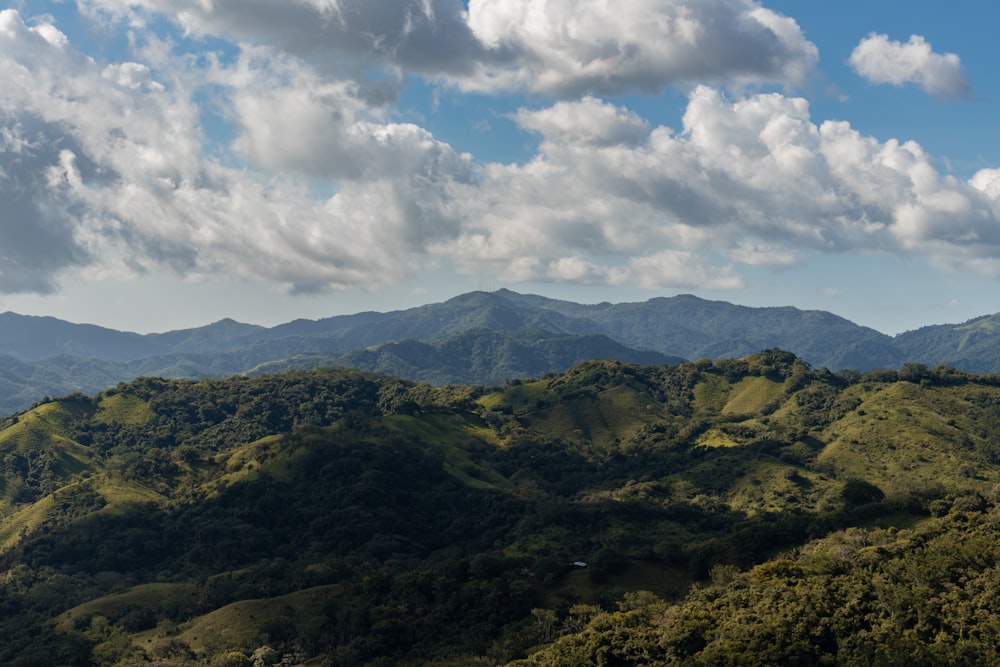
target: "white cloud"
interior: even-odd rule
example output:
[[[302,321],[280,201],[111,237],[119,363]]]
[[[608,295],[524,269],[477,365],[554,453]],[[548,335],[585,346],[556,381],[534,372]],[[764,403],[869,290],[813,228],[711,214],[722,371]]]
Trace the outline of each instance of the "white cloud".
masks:
[[[146,17],[158,14],[167,17],[192,36],[219,36],[244,44],[266,45],[304,59],[328,73],[362,77],[365,70],[374,66],[404,67],[409,72],[459,76],[471,72],[472,64],[485,58],[484,50],[467,25],[461,0],[292,0],[135,0],[77,0],[91,16],[105,16],[109,22],[125,18],[134,23],[146,23]]]
[[[655,92],[677,82],[710,81],[739,86],[755,83],[801,84],[819,61],[816,47],[805,39],[796,22],[748,0],[623,0],[610,4],[603,0],[470,0],[467,11],[460,0],[321,0],[216,0],[207,3],[200,0],[77,0],[93,14],[106,14],[140,23],[143,13],[164,14],[192,35],[215,35],[274,47],[301,58],[330,73],[362,79],[367,69],[380,67],[447,80],[464,89],[491,92],[527,90],[572,97],[588,91],[600,93]]]
[[[750,266],[768,267],[777,269],[791,267],[800,263],[794,249],[766,243],[753,241],[754,242],[746,242],[730,251],[728,255],[734,262]]]
[[[981,191],[995,202],[1000,203],[1000,169],[981,169],[970,180],[970,184],[976,189]],[[1000,210],[997,210],[998,217],[1000,217]]]
[[[682,132],[642,126],[627,109],[589,98],[514,115],[525,128],[542,133],[539,155],[525,165],[490,165],[483,170],[480,183],[465,201],[467,222],[458,239],[442,249],[477,272],[492,264],[499,272],[516,265],[518,277],[537,280],[553,275],[552,264],[564,258],[617,270],[613,279],[647,285],[738,287],[740,266],[790,267],[810,252],[833,253],[875,252],[923,254],[935,259],[1000,257],[1000,229],[995,172],[982,171],[970,184],[939,173],[918,143],[867,138],[843,122],[812,123],[806,100],[767,93],[732,102],[716,89],[701,86],[691,93]],[[600,272],[588,270],[588,281]]]
[[[59,165],[66,151],[83,151],[78,137],[66,136],[72,117],[55,104],[47,117],[36,109],[53,89],[63,86],[52,66],[61,67],[70,78],[65,85],[68,94],[79,94],[84,90],[75,85],[76,75],[88,65],[84,58],[64,58],[66,39],[51,24],[28,28],[15,10],[2,10],[0,14],[0,80],[4,80],[4,92],[0,99],[0,201],[0,292],[50,292],[56,289],[55,273],[88,260],[88,251],[75,235],[76,223],[84,213],[72,209],[59,182],[53,181],[51,170]],[[90,180],[104,177],[93,160],[79,160],[76,173]],[[20,60],[6,56],[7,52],[17,54]]]
[[[630,262],[631,267],[637,276],[637,281],[640,286],[652,289],[666,288],[683,289],[689,288],[729,290],[743,287],[743,280],[731,270],[730,266],[712,266],[701,257],[690,252],[666,250],[652,255],[633,258]]]
[[[541,282],[613,285],[622,285],[630,279],[630,273],[625,267],[609,266],[578,256],[570,255],[547,259],[527,255],[514,258],[499,271],[499,276],[502,280],[514,282]]]
[[[626,0],[614,3],[597,0],[470,0],[468,18],[473,34],[493,51],[513,54],[509,61],[481,61],[476,76],[459,81],[466,88],[482,90],[524,89],[571,96],[588,91],[613,95],[630,90],[653,92],[681,81],[713,81],[739,84],[753,82],[801,84],[818,60],[816,47],[806,40],[796,23],[749,0]]]
[[[359,84],[349,81],[330,81],[293,59],[258,52],[251,55],[245,53],[232,71],[219,71],[214,78],[230,89],[228,103],[232,121],[240,133],[233,147],[259,166],[280,172],[290,170],[325,179],[452,179],[467,180],[471,174],[470,156],[457,153],[417,125],[385,122],[361,100]]]
[[[546,109],[536,111],[520,110],[512,117],[521,127],[541,134],[549,141],[560,143],[603,145],[633,144],[643,140],[649,131],[649,125],[644,119],[626,109],[607,104],[593,97],[588,96],[577,102],[562,102]]]
[[[205,73],[184,72],[180,63],[170,84],[155,80],[146,65],[125,63],[103,67],[72,49],[53,27],[28,28],[15,10],[0,12],[0,75],[6,83],[0,109],[4,117],[0,159],[0,230],[0,291],[54,290],[59,273],[78,266],[102,276],[166,268],[192,277],[220,272],[262,279],[304,291],[351,285],[378,285],[400,280],[423,261],[426,244],[455,233],[450,190],[472,177],[469,161],[416,126],[375,122],[346,88],[324,84],[284,58],[273,64],[258,57],[259,70],[247,77],[242,64]],[[204,77],[226,91],[243,132],[236,145],[245,151],[246,161],[212,158],[202,153],[204,134],[190,84]],[[329,199],[316,198],[293,175],[276,176],[272,168],[341,179],[327,182],[335,191]]]
[[[892,41],[885,34],[872,34],[860,41],[850,56],[849,62],[857,73],[872,83],[899,86],[910,83],[920,86],[929,94],[945,98],[968,97],[973,89],[965,76],[959,56],[952,53],[939,54],[934,52],[930,44],[921,35],[912,35],[907,43]]]

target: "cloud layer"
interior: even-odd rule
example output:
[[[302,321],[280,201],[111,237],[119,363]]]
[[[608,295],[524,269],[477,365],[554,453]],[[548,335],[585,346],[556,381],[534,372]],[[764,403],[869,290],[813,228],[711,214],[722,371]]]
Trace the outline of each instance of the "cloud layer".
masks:
[[[265,44],[300,58],[329,73],[361,75],[375,65],[446,80],[463,89],[490,93],[525,90],[570,97],[584,92],[617,93],[633,90],[656,92],[678,81],[711,81],[721,83],[802,83],[818,61],[817,47],[806,40],[795,21],[758,5],[754,0],[624,0],[615,4],[600,0],[471,0],[466,10],[460,0],[224,0],[138,0],[81,0],[91,14],[125,17],[139,25],[151,14],[167,15],[192,35],[219,35],[246,43]]]
[[[105,275],[165,268],[192,275],[220,272],[277,282],[299,291],[362,284],[381,284],[404,278],[427,242],[455,227],[447,211],[450,184],[470,179],[470,162],[414,125],[371,122],[350,84],[328,84],[289,60],[249,52],[231,67],[202,72],[178,70],[170,86],[155,80],[147,66],[129,62],[103,67],[73,49],[52,25],[28,27],[14,10],[0,11],[0,73],[9,84],[4,92],[5,131],[0,149],[0,196],[4,197],[0,233],[11,262],[30,267],[36,278],[11,269],[0,276],[0,290],[51,290],[54,271],[80,264]],[[201,111],[193,101],[197,83],[210,84],[226,99],[231,119],[239,131],[232,156],[244,155],[247,160],[235,163],[205,154]],[[317,199],[300,180],[279,175],[279,171],[339,178],[333,196]]]
[[[747,266],[782,270],[814,253],[882,252],[925,255],[942,267],[961,263],[992,275],[1000,268],[1000,176],[984,169],[967,183],[941,173],[918,144],[865,137],[846,122],[813,122],[807,101],[786,92],[746,92],[765,84],[793,85],[808,77],[819,56],[793,21],[745,0],[629,0],[626,7],[590,0],[568,4],[552,0],[458,1],[264,0],[172,0],[80,0],[86,14],[114,25],[127,20],[135,41],[134,60],[102,64],[79,51],[57,27],[44,20],[29,23],[14,9],[0,15],[0,274],[0,292],[49,292],[71,271],[93,278],[166,270],[194,278],[222,274],[272,283],[297,292],[394,283],[443,260],[477,275],[487,270],[505,279],[695,288],[738,289]],[[522,163],[500,164],[458,151],[415,123],[399,122],[392,111],[397,90],[412,76],[463,91],[525,91],[548,95],[510,118],[539,141],[537,153]],[[656,91],[682,81],[690,92],[679,130],[657,124],[600,96],[625,91]],[[161,14],[193,38],[216,36],[231,41],[227,52],[192,55],[181,34],[153,34],[147,27]],[[868,40],[858,71],[888,71],[881,42]],[[944,83],[925,62],[918,80],[933,93]],[[228,135],[211,135],[209,124],[224,123]]]
[[[916,143],[880,142],[862,135],[843,122],[812,123],[806,100],[767,93],[731,102],[718,89],[702,86],[691,93],[681,133],[662,127],[651,128],[628,110],[591,98],[516,114],[519,124],[543,135],[539,154],[527,165],[489,165],[465,231],[450,253],[477,263],[492,262],[511,279],[629,281],[649,286],[729,288],[741,284],[736,269],[741,265],[781,268],[794,264],[803,253],[930,252],[944,261],[977,259],[985,270],[1000,254],[996,172],[981,172],[968,184],[938,173],[931,159]]]

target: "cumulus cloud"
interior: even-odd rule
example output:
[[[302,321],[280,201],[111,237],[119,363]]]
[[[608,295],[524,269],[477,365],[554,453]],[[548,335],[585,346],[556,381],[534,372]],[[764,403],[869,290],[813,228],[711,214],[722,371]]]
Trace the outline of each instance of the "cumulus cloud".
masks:
[[[57,174],[65,153],[83,153],[80,142],[68,133],[70,120],[57,109],[47,118],[33,109],[56,84],[49,69],[55,64],[63,65],[71,77],[87,65],[78,59],[67,61],[62,58],[66,45],[65,37],[50,25],[28,28],[14,10],[0,11],[0,52],[17,52],[22,61],[0,55],[0,77],[5,83],[4,93],[0,98],[0,292],[51,292],[57,287],[55,276],[59,271],[87,260],[88,252],[75,233],[76,224],[88,213],[73,206],[66,196],[66,189]],[[77,168],[78,177],[89,181],[101,177],[100,170],[91,160],[81,159]],[[19,104],[17,97],[28,98],[25,104]]]
[[[470,0],[467,10],[460,0],[302,0],[293,3],[283,0],[78,0],[91,11],[141,22],[144,14],[157,13],[171,18],[191,35],[217,35],[275,47],[342,76],[350,71],[360,78],[368,68],[377,67],[449,81],[463,89],[490,92],[525,90],[572,97],[588,91],[599,93],[654,92],[674,83],[701,80],[744,86],[753,83],[801,84],[819,60],[816,47],[807,41],[795,21],[747,0],[624,0],[611,4],[601,0]]]
[[[59,166],[61,152],[75,146],[65,138],[64,129],[29,114],[14,116],[4,113],[0,117],[0,206],[0,292],[53,292],[57,286],[55,278],[59,271],[88,260],[88,253],[75,236],[72,215],[58,179],[51,179],[51,170]],[[83,166],[88,176],[94,176],[91,164]]]
[[[307,60],[330,71],[359,73],[368,67],[381,64],[397,65],[414,72],[459,75],[470,70],[472,62],[482,59],[482,48],[465,21],[461,0],[387,0],[376,2],[364,0],[215,0],[78,0],[78,4],[93,16],[114,20],[125,18],[133,25],[146,24],[154,14],[165,16],[175,22],[189,35],[232,38],[240,42],[267,45]]]
[[[783,268],[797,264],[804,253],[843,253],[862,252],[923,253],[936,258],[1000,258],[997,173],[984,170],[968,183],[940,173],[918,143],[866,138],[845,122],[813,123],[806,100],[766,93],[734,101],[715,88],[699,87],[691,93],[681,132],[643,125],[626,109],[590,98],[533,111],[521,110],[514,116],[523,127],[543,134],[539,154],[525,165],[489,165],[474,196],[468,199],[468,223],[446,252],[478,269],[492,263],[500,271],[513,266],[521,279],[554,280],[556,263],[571,257],[586,280],[595,280],[604,266],[606,282],[631,282],[647,286],[735,288],[740,285],[739,266]]]
[[[892,41],[885,34],[872,34],[860,41],[851,54],[849,63],[859,75],[873,83],[900,86],[910,83],[920,86],[930,95],[945,98],[957,98],[970,96],[972,88],[964,73],[959,56],[952,53],[939,54],[934,52],[930,44],[921,35],[912,35],[907,43]]]
[[[975,174],[970,180],[970,184],[975,188],[979,190],[989,197],[996,203],[1000,204],[1000,169],[982,169]],[[1000,209],[995,209],[999,218],[1000,216]]]
[[[245,54],[231,70],[219,73],[216,78],[229,86],[227,109],[239,135],[233,147],[259,166],[278,171],[292,170],[324,179],[451,179],[471,178],[471,156],[459,154],[425,130],[413,124],[386,123],[372,113],[361,97],[360,85],[351,81],[330,81],[294,60],[258,51]]]
[[[578,102],[563,102],[539,111],[520,110],[512,117],[521,127],[539,133],[549,141],[560,143],[606,145],[635,143],[645,138],[649,131],[649,125],[644,119],[625,109],[608,104],[588,95]]]
[[[414,125],[377,122],[362,113],[363,107],[348,89],[324,84],[294,86],[313,79],[286,60],[263,64],[249,77],[246,63],[204,74],[214,86],[224,80],[241,134],[235,144],[247,160],[218,159],[204,155],[200,111],[180,75],[171,85],[156,81],[148,67],[135,62],[103,66],[75,51],[53,26],[28,27],[15,10],[0,11],[0,74],[5,82],[0,157],[0,243],[0,291],[51,291],[60,272],[77,266],[102,274],[166,269],[193,276],[222,272],[280,283],[300,291],[399,281],[420,262],[426,244],[455,230],[450,189],[470,179],[469,160]],[[339,178],[327,181],[334,194],[318,198],[295,177],[295,173]],[[277,178],[271,168],[292,172]],[[295,140],[304,129],[307,143]]]
[[[475,76],[460,81],[464,87],[483,90],[524,88],[559,95],[576,95],[588,91],[607,95],[632,90],[654,92],[679,81],[802,83],[819,58],[816,47],[805,39],[796,22],[748,0],[630,0],[614,3],[597,0],[469,0],[468,21],[475,36],[488,47],[516,56],[508,62],[480,62]]]

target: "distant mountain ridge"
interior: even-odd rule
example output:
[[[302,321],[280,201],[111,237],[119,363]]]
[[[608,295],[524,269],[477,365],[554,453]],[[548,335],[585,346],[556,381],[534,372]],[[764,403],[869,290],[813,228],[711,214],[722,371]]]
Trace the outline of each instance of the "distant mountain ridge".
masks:
[[[582,304],[504,290],[470,292],[439,303],[390,312],[365,312],[313,320],[295,320],[269,328],[225,319],[202,327],[143,335],[44,317],[0,313],[0,412],[19,410],[46,395],[60,395],[76,391],[90,393],[139,376],[202,378],[336,364],[391,373],[410,379],[434,383],[493,384],[511,379],[561,371],[590,358],[653,364],[708,358],[736,358],[773,348],[789,350],[816,368],[868,370],[920,363],[930,366],[946,365],[974,373],[1000,373],[1000,314],[981,317],[961,324],[929,326],[892,337],[825,311],[780,307],[748,307],[686,295],[654,298],[643,302]]]

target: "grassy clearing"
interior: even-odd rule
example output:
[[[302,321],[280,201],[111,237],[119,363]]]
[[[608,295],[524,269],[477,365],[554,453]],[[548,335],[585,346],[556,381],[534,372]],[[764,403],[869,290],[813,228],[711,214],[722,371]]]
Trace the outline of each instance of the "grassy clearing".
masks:
[[[494,430],[483,422],[478,416],[471,414],[465,414],[462,424],[460,426],[462,430],[468,437],[479,441],[484,442],[496,447],[502,447],[503,443]]]
[[[696,445],[713,448],[722,447],[736,447],[743,444],[727,434],[720,428],[710,428],[697,438]]]
[[[337,599],[344,591],[338,584],[311,588],[290,594],[267,599],[247,600],[236,602],[182,624],[177,639],[186,644],[197,653],[211,652],[215,653],[230,650],[252,650],[267,642],[267,624],[278,622],[288,623],[300,629],[324,620],[323,608],[329,601]],[[164,633],[136,637],[140,643],[167,638]]]
[[[99,511],[103,513],[118,514],[125,512],[134,504],[149,503],[161,504],[167,500],[164,496],[149,488],[135,481],[126,481],[115,475],[106,475],[94,479],[95,488],[108,503]]]
[[[842,478],[857,477],[874,483],[888,494],[901,494],[939,484],[943,480],[951,480],[952,486],[966,479],[969,486],[987,487],[1000,480],[1000,474],[994,465],[974,465],[974,449],[989,446],[972,428],[975,414],[955,403],[963,400],[954,392],[900,382],[865,392],[860,407],[828,428],[828,443],[816,459],[818,463],[826,466]]]
[[[55,503],[51,496],[47,496],[31,504],[25,506],[6,517],[0,523],[0,552],[5,552],[17,545],[25,536],[37,530],[55,509]]]
[[[100,399],[97,412],[94,416],[95,421],[108,424],[115,423],[134,425],[140,425],[148,423],[155,416],[148,403],[136,396],[122,393],[116,393],[111,395],[105,395]]]
[[[770,405],[781,398],[784,393],[784,383],[779,383],[765,377],[746,377],[730,387],[727,401],[720,412],[724,415],[761,413]]]
[[[281,457],[287,458],[287,443],[284,435],[272,435],[216,455],[215,463],[223,467],[224,471],[213,483],[213,487],[225,486],[257,478],[262,470],[266,469],[277,477],[284,479],[290,478],[288,461],[280,461]]]
[[[553,439],[573,442],[578,441],[589,443],[596,451],[607,451],[636,436],[644,425],[657,419],[657,407],[645,396],[627,385],[620,385],[600,392],[561,401],[554,406],[528,415],[525,420],[530,428]]]
[[[123,593],[105,596],[84,603],[61,614],[55,619],[56,627],[61,631],[69,631],[79,623],[94,616],[117,617],[127,609],[137,607],[160,610],[180,605],[191,604],[195,594],[195,586],[188,584],[162,583],[152,583],[136,586]]]
[[[698,415],[716,415],[722,412],[729,399],[730,385],[723,377],[705,376],[703,380],[694,387],[694,412]]]
[[[474,435],[487,429],[477,423],[471,424],[460,415],[428,413],[420,416],[394,415],[385,417],[381,420],[385,425],[431,452],[436,457],[442,460],[443,470],[465,484],[475,489],[490,489],[505,488],[509,486],[507,479],[491,468],[475,462],[469,451],[485,446],[492,447],[498,442],[496,436],[491,434],[488,440],[479,439]]]
[[[477,403],[489,409],[495,409],[510,408],[515,414],[536,409],[550,398],[548,381],[536,381],[509,387],[502,391],[484,395],[477,399]]]
[[[0,458],[12,454],[16,456],[29,458],[40,455],[50,456],[49,473],[62,483],[68,483],[85,471],[93,471],[97,468],[91,450],[71,439],[72,430],[69,425],[76,420],[87,418],[92,412],[88,402],[68,400],[40,405],[20,415],[17,422],[0,432]]]
[[[820,513],[830,511],[840,506],[840,494],[843,484],[813,471],[796,468],[794,476],[789,474],[791,467],[776,460],[765,460],[753,462],[746,472],[731,488],[725,496],[728,504],[733,510],[744,512],[749,516],[756,516],[761,514],[786,512],[790,510]]]
[[[68,422],[88,417],[89,411],[78,403],[66,401],[43,404],[20,415],[17,422],[0,432],[0,449],[7,451],[17,451],[21,452],[46,447],[57,441],[72,442],[69,438],[71,431]]]
[[[44,497],[33,503],[21,507],[4,518],[0,523],[0,553],[13,548],[25,537],[33,533],[54,518],[59,516],[67,502],[72,503],[71,496],[84,484],[93,484],[93,488],[105,501],[104,506],[95,511],[106,514],[120,514],[137,503],[161,503],[166,499],[154,491],[136,482],[131,481],[125,482],[117,475],[99,475],[86,482],[73,482],[60,487],[55,493]]]

